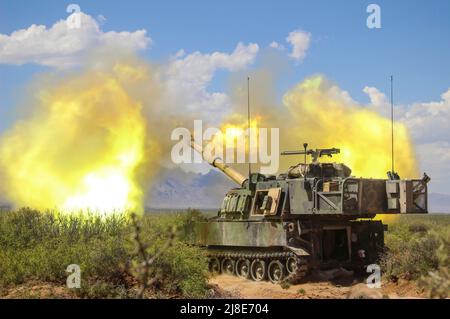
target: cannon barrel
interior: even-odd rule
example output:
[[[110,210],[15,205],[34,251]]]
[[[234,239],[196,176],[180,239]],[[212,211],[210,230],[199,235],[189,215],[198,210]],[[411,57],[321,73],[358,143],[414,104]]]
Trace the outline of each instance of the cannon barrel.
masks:
[[[243,186],[244,182],[248,179],[247,178],[223,162],[223,160],[219,157],[217,157],[213,158],[204,153],[201,146],[195,143],[193,136],[191,134],[191,140],[190,144],[192,148],[202,155],[202,158],[212,166],[217,168],[235,182],[241,186]]]

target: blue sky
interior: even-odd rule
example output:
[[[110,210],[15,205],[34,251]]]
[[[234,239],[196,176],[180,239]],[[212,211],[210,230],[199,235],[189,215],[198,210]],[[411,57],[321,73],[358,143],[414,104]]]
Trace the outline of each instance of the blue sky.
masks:
[[[103,31],[146,29],[153,41],[152,49],[143,53],[156,60],[163,59],[183,48],[187,53],[198,50],[202,52],[232,51],[238,41],[258,43],[262,47],[273,41],[283,42],[288,33],[297,28],[311,32],[312,38],[308,55],[300,65],[293,64],[293,69],[281,81],[282,88],[291,86],[309,74],[323,73],[336,82],[356,99],[366,103],[367,97],[361,90],[366,85],[375,86],[384,92],[388,85],[388,76],[393,73],[396,78],[396,100],[400,103],[434,100],[449,87],[450,79],[450,1],[445,1],[240,1],[76,1],[84,12],[94,17],[101,14],[108,19],[102,27]],[[29,27],[33,23],[49,26],[68,15],[65,10],[70,1],[2,1],[0,3],[0,33],[9,34],[15,30]],[[12,95],[41,67],[0,65],[0,92],[3,100],[10,104],[14,102]],[[367,17],[366,6],[373,2],[381,6],[382,29],[367,29],[365,22]],[[211,85],[220,85],[220,77]]]
[[[376,88],[370,97],[375,96],[380,92],[389,95],[389,77],[392,73],[395,78],[395,102],[400,105],[398,112],[410,129],[417,146],[421,167],[430,168],[436,191],[450,194],[448,183],[450,176],[450,74],[450,1],[362,1],[358,0],[348,1],[204,1],[103,1],[82,0],[66,1],[10,1],[0,0],[0,133],[13,123],[11,112],[22,97],[26,95],[25,90],[35,75],[53,68],[48,66],[29,63],[18,65],[2,61],[2,41],[14,31],[28,28],[33,24],[44,25],[49,29],[58,21],[67,18],[66,7],[73,2],[80,6],[82,12],[96,19],[101,15],[107,20],[99,25],[102,31],[130,32],[145,29],[152,43],[148,48],[139,51],[144,57],[154,62],[166,62],[182,48],[185,52],[185,57],[198,50],[203,56],[213,52],[222,52],[228,60],[239,42],[248,45],[252,43],[258,44],[260,50],[254,63],[261,63],[258,59],[274,40],[285,47],[283,53],[289,65],[276,81],[279,96],[307,76],[319,73],[324,74],[355,100],[364,105],[369,105],[369,94],[362,91],[364,87]],[[310,34],[310,42],[305,50],[306,56],[301,62],[286,58],[292,49],[286,38],[293,30],[302,30]],[[204,83],[209,91],[205,92],[198,88],[200,95],[208,97],[208,92],[226,92],[229,69],[215,66],[211,80]],[[381,29],[369,29],[366,25],[367,14],[366,9],[370,3],[377,3],[381,9]],[[378,107],[387,108],[382,102]],[[38,42],[35,49],[41,49]],[[188,67],[184,72],[192,72]],[[35,47],[27,48],[33,52]]]

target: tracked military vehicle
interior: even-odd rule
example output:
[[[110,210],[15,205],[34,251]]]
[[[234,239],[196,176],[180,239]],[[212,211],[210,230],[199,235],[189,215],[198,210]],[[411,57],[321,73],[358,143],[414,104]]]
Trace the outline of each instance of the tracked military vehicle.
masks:
[[[384,231],[388,228],[381,221],[372,219],[378,214],[394,214],[427,213],[427,183],[430,179],[424,174],[424,179],[401,179],[393,172],[388,172],[388,179],[373,179],[352,177],[350,168],[341,163],[320,163],[321,157],[339,153],[339,148],[309,150],[304,143],[304,150],[283,152],[282,155],[304,155],[305,160],[289,169],[286,173],[275,176],[267,176],[257,173],[253,173],[246,177],[225,164],[220,158],[209,158],[203,154],[201,147],[192,140],[190,146],[202,154],[204,160],[221,171],[236,183],[237,187],[227,191],[217,216],[205,222],[196,223],[192,235],[193,243],[207,248],[212,272],[231,274],[258,281],[267,279],[274,283],[283,281],[298,282],[312,269],[320,269],[339,266],[361,269],[365,266],[376,262],[384,246]],[[312,156],[312,161],[307,164],[305,156]]]

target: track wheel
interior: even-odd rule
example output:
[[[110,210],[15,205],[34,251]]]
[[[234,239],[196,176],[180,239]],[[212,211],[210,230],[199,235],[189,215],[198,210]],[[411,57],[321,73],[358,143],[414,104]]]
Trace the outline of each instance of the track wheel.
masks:
[[[253,280],[257,281],[261,281],[265,279],[266,275],[266,265],[264,260],[259,259],[255,259],[251,264],[250,271],[251,276]]]
[[[235,261],[230,258],[224,258],[221,265],[222,273],[230,275],[233,275],[235,271]]]
[[[292,274],[296,272],[297,270],[297,262],[296,257],[292,257],[287,258],[285,265],[286,269],[288,273],[288,274]]]
[[[268,274],[269,280],[273,283],[279,283],[284,279],[285,273],[283,264],[278,260],[274,260],[272,261],[271,261],[268,267]]]
[[[211,257],[209,261],[209,269],[211,273],[218,274],[221,272],[221,267],[219,259],[216,257]]]
[[[242,258],[238,260],[236,264],[236,275],[241,278],[247,279],[249,277],[250,273],[250,261],[247,259]]]

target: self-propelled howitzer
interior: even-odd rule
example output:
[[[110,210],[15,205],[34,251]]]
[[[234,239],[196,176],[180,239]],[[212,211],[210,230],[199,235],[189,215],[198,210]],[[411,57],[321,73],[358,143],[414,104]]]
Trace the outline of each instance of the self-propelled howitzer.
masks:
[[[391,172],[388,179],[352,178],[350,168],[341,163],[319,163],[320,157],[339,153],[339,148],[308,150],[305,143],[303,151],[290,151],[281,153],[285,155],[305,155],[305,161],[292,167],[286,172],[277,176],[267,176],[257,173],[253,173],[246,177],[225,164],[221,158],[205,158],[200,146],[191,141],[191,146],[202,154],[203,158],[210,164],[223,172],[236,183],[237,187],[227,192],[217,216],[196,224],[192,233],[193,242],[208,249],[211,271],[232,274],[258,281],[267,279],[272,282],[289,281],[297,281],[302,278],[312,269],[341,266],[355,268],[362,268],[367,265],[376,262],[384,246],[384,231],[388,228],[381,221],[372,219],[378,214],[427,213],[427,183],[430,179],[425,174],[423,179],[399,179],[397,174]],[[312,163],[306,163],[306,155],[312,156]]]

